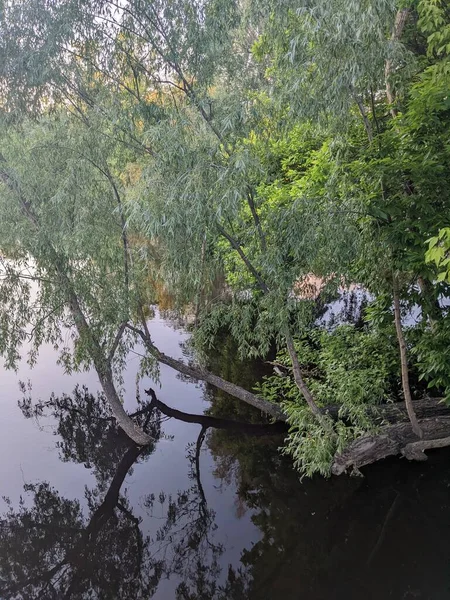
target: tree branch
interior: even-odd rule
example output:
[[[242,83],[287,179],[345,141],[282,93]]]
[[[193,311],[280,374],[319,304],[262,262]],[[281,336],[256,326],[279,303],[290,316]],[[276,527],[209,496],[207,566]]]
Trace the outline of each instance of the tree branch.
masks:
[[[253,275],[262,291],[266,293],[270,292],[268,287],[260,275],[246,255],[238,241],[225,231],[225,229],[219,224],[217,224],[217,228],[219,232],[230,244],[238,253],[240,257],[243,261],[252,275]]]
[[[116,351],[124,332],[126,328],[127,323],[126,322],[122,322],[116,334],[115,338],[108,354],[107,361],[107,362],[110,367]]]
[[[285,420],[286,418],[283,412],[277,405],[267,401],[248,391],[243,388],[224,379],[199,366],[188,365],[161,352],[154,344],[148,332],[148,328],[145,323],[144,331],[128,323],[127,327],[141,338],[148,351],[161,363],[171,367],[177,371],[194,379],[204,381],[225,392],[251,405],[261,411],[279,420]]]
[[[162,413],[167,416],[183,422],[198,424],[205,428],[210,428],[241,432],[250,435],[270,435],[286,432],[286,425],[283,420],[273,424],[254,424],[205,415],[190,414],[170,407],[158,399],[153,389],[151,388],[144,392],[151,397],[152,401],[150,406],[142,410],[145,411],[154,406]]]
[[[403,448],[402,453],[408,460],[425,461],[427,460],[427,456],[425,454],[425,450],[432,449],[441,448],[445,447],[450,446],[450,436],[431,440],[424,440],[413,442],[408,444]]]
[[[361,99],[353,88],[351,86],[351,92],[354,100],[357,105],[362,118],[367,135],[370,145],[373,140],[373,136],[372,127],[367,115],[365,108]]]
[[[392,74],[393,66],[393,60],[387,59],[385,65],[385,78],[386,94],[391,114],[394,119],[397,116],[398,112],[394,105],[395,100],[395,96],[390,79]],[[402,34],[410,12],[410,8],[401,8],[396,14],[394,25],[391,36],[391,41],[395,42],[399,40]]]
[[[247,194],[247,202],[251,212],[258,234],[260,241],[261,250],[266,253],[267,248],[266,239],[262,227],[258,212],[257,211],[254,200],[254,196],[252,188],[248,185]]]

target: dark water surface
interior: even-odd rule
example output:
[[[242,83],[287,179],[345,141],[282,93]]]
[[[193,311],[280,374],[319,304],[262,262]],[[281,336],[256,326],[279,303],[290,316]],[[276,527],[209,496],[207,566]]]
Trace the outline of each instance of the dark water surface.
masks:
[[[0,461],[0,590],[1,599],[86,600],[210,600],[422,599],[450,599],[450,451],[431,454],[427,464],[411,464],[394,459],[365,470],[365,479],[338,478],[302,482],[277,451],[282,439],[279,435],[208,428],[170,418],[154,410],[146,410],[138,417],[154,436],[154,444],[143,452],[129,444],[112,423],[106,406],[93,397],[100,389],[94,372],[64,376],[52,348],[45,348],[32,372],[24,365],[17,374],[3,371],[1,388]],[[160,401],[186,412],[262,422],[260,416],[199,385],[181,380],[173,370],[161,367],[161,388],[155,388]],[[151,324],[155,342],[166,352],[180,357],[186,336],[157,317]],[[232,350],[224,347],[219,365],[223,375],[251,384],[251,370],[234,362]],[[125,405],[130,412],[138,410],[135,382],[139,356],[131,355],[125,378]],[[22,396],[17,382],[31,380],[33,405],[40,399],[45,405],[37,416],[31,406],[17,406]],[[141,399],[150,381],[140,385]]]

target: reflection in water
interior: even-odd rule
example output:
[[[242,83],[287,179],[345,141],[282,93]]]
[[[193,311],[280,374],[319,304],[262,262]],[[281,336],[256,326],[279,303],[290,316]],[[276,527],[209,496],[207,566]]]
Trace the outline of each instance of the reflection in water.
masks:
[[[153,443],[144,450],[133,445],[116,427],[103,396],[93,397],[86,388],[77,388],[71,396],[60,394],[35,404],[27,397],[19,404],[24,417],[40,422],[50,415],[56,424],[55,441],[60,460],[94,474],[83,495],[74,499],[43,480],[25,484],[23,498],[8,501],[0,516],[0,597],[4,600],[132,600],[269,600],[400,599],[438,600],[450,597],[449,544],[450,536],[449,495],[450,483],[449,450],[432,454],[427,465],[388,461],[365,470],[366,479],[339,478],[299,482],[296,474],[277,450],[283,435],[270,425],[241,425],[229,420],[228,416],[239,417],[222,394],[203,416],[171,409],[150,391],[148,399],[133,416],[152,436]],[[154,481],[157,469],[180,443],[185,451],[187,483],[181,483],[180,473],[168,474],[179,488],[161,487],[161,480]],[[233,555],[232,527],[240,528],[243,551]],[[180,439],[182,429],[172,438],[174,418],[193,435]],[[232,499],[234,515],[224,510],[221,497]],[[146,479],[138,497],[132,487],[141,484],[144,475]],[[139,481],[132,477],[139,470]]]
[[[49,413],[57,420],[58,447],[61,460],[81,463],[95,472],[97,487],[85,490],[86,517],[79,500],[66,500],[46,482],[25,485],[26,498],[15,508],[8,499],[8,510],[2,517],[0,533],[0,592],[3,598],[46,598],[51,599],[74,598],[147,598],[154,595],[162,576],[176,575],[182,581],[176,590],[176,598],[190,598],[192,585],[198,598],[227,595],[227,587],[217,585],[221,569],[217,561],[223,551],[223,545],[214,541],[212,535],[216,528],[214,511],[208,507],[201,480],[200,453],[208,428],[216,425],[222,430],[248,431],[249,435],[267,435],[273,427],[242,424],[202,415],[192,415],[171,409],[157,399],[151,390],[152,399],[132,416],[152,437],[153,443],[145,448],[136,447],[116,425],[103,394],[93,397],[86,388],[77,388],[72,396],[51,397],[49,401],[33,404],[28,397],[19,404],[26,418],[38,418]],[[192,487],[178,492],[176,496],[150,493],[144,498],[143,505],[150,515],[158,504],[165,507],[163,522],[152,537],[144,535],[141,528],[142,518],[135,515],[126,494],[122,489],[126,476],[137,462],[148,460],[162,436],[163,411],[172,417],[202,425],[197,441],[186,449]]]
[[[98,485],[85,491],[88,518],[77,500],[67,500],[45,482],[24,486],[28,497],[15,508],[10,503],[8,512],[3,517],[0,538],[1,595],[6,598],[120,598],[129,599],[148,596],[155,590],[161,575],[161,564],[150,559],[148,544],[140,529],[140,519],[135,517],[127,499],[121,489],[126,476],[135,463],[150,457],[161,434],[160,417],[153,411],[136,417],[152,436],[155,443],[144,449],[130,444],[125,436],[115,426],[103,395],[96,399],[84,390],[76,389],[73,399],[67,396],[51,399],[34,407],[28,402],[21,404],[25,416],[40,415],[50,410],[58,421],[58,430],[61,440],[58,444],[62,460],[79,462],[94,467]]]

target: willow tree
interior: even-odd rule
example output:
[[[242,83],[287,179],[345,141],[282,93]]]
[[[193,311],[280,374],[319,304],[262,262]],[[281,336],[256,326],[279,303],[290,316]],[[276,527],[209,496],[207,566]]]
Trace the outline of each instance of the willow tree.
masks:
[[[293,344],[290,317],[295,303],[290,298],[293,276],[276,266],[290,250],[277,251],[276,232],[265,231],[256,191],[261,170],[257,156],[246,148],[246,139],[257,122],[258,102],[252,96],[252,90],[257,91],[261,74],[239,36],[233,35],[239,19],[236,5],[217,2],[135,2],[117,5],[113,2],[65,3],[59,8],[54,3],[44,11],[33,2],[21,2],[6,11],[4,46],[11,58],[3,73],[8,91],[14,93],[20,86],[35,99],[32,107],[38,110],[67,99],[78,113],[84,114],[85,107],[91,105],[104,109],[92,96],[85,77],[101,75],[116,83],[134,105],[139,122],[114,120],[113,131],[127,129],[126,142],[131,144],[138,138],[146,153],[142,167],[150,177],[152,188],[146,190],[147,200],[135,204],[134,215],[142,215],[147,235],[163,244],[166,251],[165,262],[178,285],[182,274],[194,272],[192,266],[199,263],[199,248],[211,238],[215,246],[221,239],[245,267],[250,285],[255,287],[255,298],[262,298],[252,313],[264,315],[253,330],[258,334],[255,343],[247,339],[250,328],[244,326],[241,348],[248,347],[248,353],[258,353],[267,348],[273,336],[285,341],[291,356],[298,386],[314,414],[320,417],[320,411],[303,380]],[[16,72],[17,56],[21,65],[36,65],[33,76],[23,69]],[[149,350],[154,349],[144,326],[143,339]],[[43,44],[36,40],[37,29],[48,42]],[[153,187],[153,182],[163,178],[166,186]],[[166,207],[162,216],[157,202],[160,198]],[[179,252],[188,234],[190,246]],[[234,232],[235,225],[241,229],[245,238]],[[175,194],[179,196],[177,206],[172,202]],[[231,94],[225,89],[232,80]],[[17,31],[19,20],[22,24],[20,36]],[[204,271],[202,265],[193,281]],[[220,83],[217,94],[211,92]],[[194,138],[194,148],[189,147]]]
[[[115,84],[133,106],[134,119],[114,118],[113,127],[126,133],[128,144],[137,140],[146,151],[138,162],[143,174],[129,197],[134,221],[139,223],[148,237],[160,244],[162,277],[192,297],[221,263],[228,260],[235,275],[232,333],[238,338],[241,355],[265,355],[273,339],[287,347],[298,389],[314,415],[322,421],[321,411],[303,378],[292,334],[314,320],[307,302],[300,306],[291,293],[299,279],[313,271],[324,278],[341,273],[332,252],[323,252],[326,240],[339,230],[347,232],[346,226],[336,227],[336,216],[313,198],[301,197],[298,202],[267,206],[258,191],[259,185],[267,180],[267,158],[255,139],[275,137],[287,110],[272,104],[263,66],[254,60],[249,43],[252,37],[247,23],[238,28],[244,13],[241,6],[217,1],[188,3],[180,0],[153,2],[134,0],[121,4],[109,1],[78,3],[51,4],[46,11],[37,11],[36,3],[28,0],[6,12],[6,49],[29,64],[39,63],[36,76],[26,76],[23,85],[29,95],[34,92],[41,102],[57,103],[66,96],[79,114],[84,114],[86,104],[106,109],[91,95],[87,77],[100,77]],[[380,31],[389,18],[384,16],[374,35],[362,26],[364,42],[378,48]],[[290,18],[294,29],[300,21],[300,34],[308,23],[308,15]],[[312,243],[308,231],[320,221],[322,232]],[[14,47],[15,26],[19,20],[26,22]],[[140,334],[149,351],[153,347],[146,327]],[[43,44],[35,40],[37,28],[43,31],[48,42]],[[238,301],[250,291],[252,302]],[[29,51],[38,42],[38,54]],[[215,320],[209,318],[205,331]],[[72,31],[64,25],[69,19]],[[317,262],[323,266],[317,273]]]
[[[30,358],[34,362],[42,342],[50,342],[61,350],[61,360],[67,370],[94,367],[120,425],[135,442],[146,445],[150,440],[125,413],[117,388],[128,350],[138,341],[144,341],[148,351],[142,361],[142,372],[155,376],[158,362],[163,362],[190,376],[203,379],[277,417],[282,417],[281,411],[253,394],[203,369],[176,360],[162,353],[153,343],[144,312],[148,313],[145,299],[150,295],[147,266],[129,240],[130,231],[126,224],[122,198],[123,180],[118,175],[133,157],[133,151],[106,135],[98,139],[98,128],[104,120],[93,111],[84,115],[81,121],[62,110],[57,114],[40,118],[38,123],[28,122],[5,126],[2,141],[1,185],[2,249],[9,259],[5,260],[1,285],[2,299],[2,351],[9,367],[16,367],[24,342],[30,341]],[[65,341],[65,330],[72,327],[73,346]]]
[[[4,9],[0,50],[5,58],[1,72],[6,113],[12,121],[25,111],[37,116],[63,105],[98,139],[112,140],[132,154],[105,170],[95,159],[93,166],[121,199],[120,212],[143,238],[142,249],[157,255],[153,272],[185,303],[199,298],[218,272],[225,272],[231,300],[223,303],[221,297],[204,306],[196,339],[210,345],[216,331],[226,325],[236,338],[241,356],[264,356],[273,342],[287,350],[296,388],[296,404],[303,397],[313,422],[328,438],[332,425],[324,416],[303,375],[294,338],[315,321],[314,301],[299,300],[296,291],[311,272],[335,289],[344,280],[361,282],[385,301],[382,312],[389,315],[392,299],[402,366],[404,395],[414,431],[421,434],[410,402],[406,345],[401,320],[401,303],[415,300],[414,283],[422,285],[421,303],[424,307],[439,292],[418,248],[437,227],[440,205],[435,197],[421,210],[426,194],[427,169],[420,165],[419,135],[413,109],[408,118],[401,115],[414,107],[412,77],[425,58],[423,32],[437,21],[428,1],[409,7],[391,0],[332,2],[262,2],[228,3],[218,0],[126,0],[55,1],[44,5],[36,0],[22,0]],[[278,417],[279,409],[205,371],[170,358],[154,347],[139,294],[135,294],[133,318],[118,322],[120,334],[142,341],[153,358],[191,376],[203,379]],[[280,167],[277,149],[293,131],[298,136],[296,148]],[[287,194],[283,191],[286,175],[296,180]],[[417,27],[417,9],[428,24]],[[431,50],[430,61],[446,46]],[[126,169],[134,173],[124,185]],[[414,141],[413,152],[408,152],[408,140]],[[445,111],[434,107],[433,118]]]
[[[130,307],[129,255],[121,240],[122,225],[119,211],[114,211],[114,196],[107,177],[99,178],[91,169],[102,170],[98,145],[95,159],[84,144],[85,160],[79,160],[76,132],[63,114],[55,118],[43,121],[38,125],[24,123],[19,127],[3,131],[0,163],[2,231],[2,248],[8,257],[4,262],[2,285],[2,349],[7,358],[8,366],[16,366],[21,344],[30,339],[30,356],[33,362],[42,342],[49,342],[61,349],[61,358],[67,370],[91,365],[95,367],[102,387],[122,428],[139,444],[150,443],[148,435],[141,431],[125,413],[114,382],[113,367],[123,354],[118,349],[124,330],[122,322],[128,318]],[[74,352],[64,340],[64,327],[75,327]],[[11,304],[17,309],[10,313]]]

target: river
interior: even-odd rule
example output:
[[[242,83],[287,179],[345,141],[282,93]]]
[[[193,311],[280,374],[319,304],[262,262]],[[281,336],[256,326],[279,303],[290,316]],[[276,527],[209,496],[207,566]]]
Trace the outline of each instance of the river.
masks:
[[[301,480],[278,450],[283,438],[280,434],[213,429],[167,417],[155,410],[142,413],[155,441],[145,453],[139,453],[114,426],[105,407],[92,398],[100,391],[95,372],[64,374],[53,348],[44,347],[33,370],[23,363],[17,372],[2,372],[0,439],[0,599],[84,600],[265,600],[404,599],[437,600],[450,598],[450,450],[430,453],[428,463],[412,464],[396,459],[364,469],[365,477]],[[173,370],[162,366],[160,386],[143,380],[138,393],[145,399],[144,387],[152,385],[160,401],[181,411],[261,422],[261,415],[197,384],[181,379]],[[165,352],[181,358],[186,334],[156,315],[151,325],[155,343]],[[139,356],[131,353],[124,379],[124,403],[129,412],[137,411],[136,384]],[[236,364],[232,351],[224,348],[220,363],[225,375],[251,386],[252,366]],[[24,395],[47,404],[39,416],[27,405],[18,406],[24,397],[18,381],[31,382]]]

